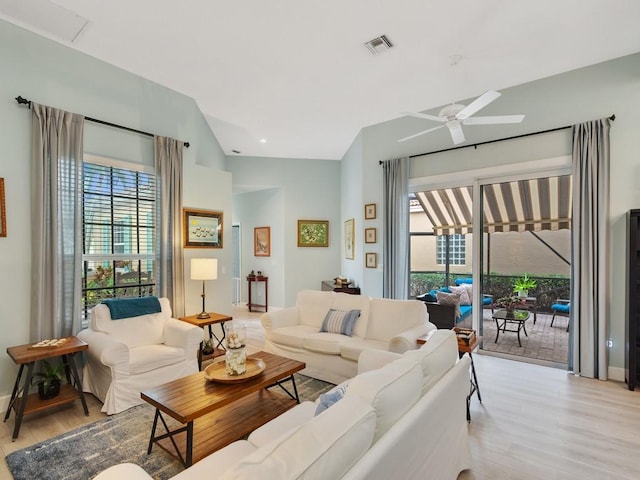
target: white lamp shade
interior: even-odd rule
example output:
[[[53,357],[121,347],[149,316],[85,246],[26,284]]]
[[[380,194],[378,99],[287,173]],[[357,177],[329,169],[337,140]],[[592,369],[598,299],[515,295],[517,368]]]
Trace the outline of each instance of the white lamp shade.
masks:
[[[209,258],[195,258],[191,260],[191,279],[196,280],[212,280],[217,279],[217,259]]]

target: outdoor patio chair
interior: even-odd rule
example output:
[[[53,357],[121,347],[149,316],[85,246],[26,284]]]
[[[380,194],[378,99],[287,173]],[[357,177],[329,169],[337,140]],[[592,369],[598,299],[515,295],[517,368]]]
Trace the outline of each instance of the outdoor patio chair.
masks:
[[[569,318],[570,314],[570,301],[565,299],[558,299],[556,303],[552,304],[551,306],[553,313],[553,315],[550,326],[552,327],[556,316],[561,316]],[[566,330],[569,331],[569,321],[567,321],[567,325]]]

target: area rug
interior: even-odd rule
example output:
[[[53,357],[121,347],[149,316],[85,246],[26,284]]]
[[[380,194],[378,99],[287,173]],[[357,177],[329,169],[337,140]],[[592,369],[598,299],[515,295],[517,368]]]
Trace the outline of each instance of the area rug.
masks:
[[[146,403],[118,414],[79,428],[67,433],[9,454],[6,459],[9,468],[15,480],[88,480],[110,466],[125,462],[137,464],[155,479],[165,480],[185,469],[180,463],[161,448],[154,446],[152,453],[147,455],[148,443],[155,409]],[[302,375],[295,374],[297,386],[301,401],[314,400],[334,385]]]

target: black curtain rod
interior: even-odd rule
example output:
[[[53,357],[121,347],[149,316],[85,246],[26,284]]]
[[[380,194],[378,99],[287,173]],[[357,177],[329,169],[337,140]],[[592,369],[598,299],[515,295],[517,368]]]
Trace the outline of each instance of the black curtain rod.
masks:
[[[491,140],[474,144],[465,145],[429,152],[422,153],[409,156],[408,158],[413,158],[441,153],[471,147],[476,148],[479,146],[504,141],[536,135],[544,134],[567,129],[573,127],[573,125],[568,125],[570,126],[559,127],[551,129],[535,132],[508,137],[499,139]],[[612,121],[615,121],[615,113],[608,118]],[[379,165],[383,165],[383,161],[379,161]]]
[[[110,122],[89,117],[85,116],[85,120],[104,125],[128,131],[142,135],[152,137],[156,136],[150,133],[128,127],[116,124]],[[14,98],[18,104],[28,105],[29,108],[31,108],[31,101],[21,96]],[[190,142],[184,142],[184,147],[189,148],[190,146]]]

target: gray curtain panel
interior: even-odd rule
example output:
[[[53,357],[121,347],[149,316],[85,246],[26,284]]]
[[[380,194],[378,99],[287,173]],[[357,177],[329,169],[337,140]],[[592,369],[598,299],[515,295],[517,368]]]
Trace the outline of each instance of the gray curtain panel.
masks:
[[[184,295],[184,262],[181,230],[182,200],[183,142],[166,137],[154,136],[154,157],[157,179],[159,241],[158,254],[159,289],[158,296],[167,297],[171,304],[174,317],[183,316],[185,312]]]
[[[409,161],[408,156],[383,162],[384,180],[384,232],[383,263],[384,267],[383,276],[383,297],[395,299],[408,299],[409,245],[409,208],[408,189]]]
[[[73,335],[81,329],[81,308],[82,214],[81,210],[83,155],[83,133],[84,117],[57,109],[32,103],[32,185],[31,189],[32,263],[31,289],[32,297],[30,324],[30,341],[35,342],[43,339]]]
[[[608,309],[609,261],[610,230],[609,219],[609,187],[610,165],[609,142],[609,119],[604,119],[573,125],[573,227],[572,244],[573,258],[571,270],[572,278],[572,300],[571,305],[573,350],[570,356],[570,369],[583,376],[606,380],[608,363],[606,341],[608,336],[606,322]]]

